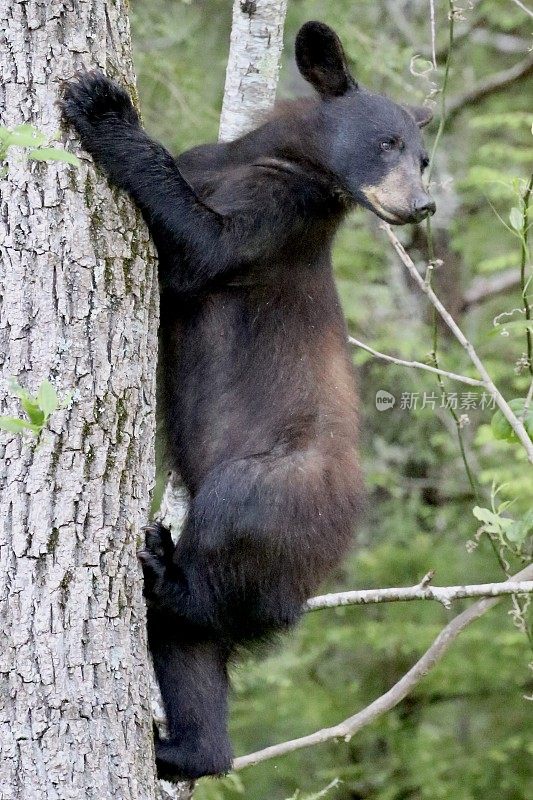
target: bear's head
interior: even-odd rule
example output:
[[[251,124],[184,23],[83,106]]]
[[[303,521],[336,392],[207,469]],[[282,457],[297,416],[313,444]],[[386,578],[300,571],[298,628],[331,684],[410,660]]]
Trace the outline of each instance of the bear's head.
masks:
[[[295,50],[296,62],[302,76],[316,89],[322,100],[319,110],[320,116],[321,158],[355,202],[364,205],[390,224],[402,224],[418,222],[435,212],[435,204],[424,185],[422,176],[429,159],[419,130],[433,118],[428,108],[402,106],[385,97],[360,87],[350,73],[340,40],[333,30],[321,22],[306,22],[297,34]]]

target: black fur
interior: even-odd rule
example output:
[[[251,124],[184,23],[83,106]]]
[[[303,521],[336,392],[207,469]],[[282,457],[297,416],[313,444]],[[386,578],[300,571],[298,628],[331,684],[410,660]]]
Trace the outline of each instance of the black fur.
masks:
[[[361,496],[357,452],[357,406],[343,317],[332,277],[330,250],[333,237],[346,212],[358,202],[373,207],[365,187],[382,187],[392,172],[401,168],[407,177],[393,209],[373,208],[404,222],[421,216],[412,199],[422,192],[421,168],[426,157],[414,113],[358,87],[350,74],[338,37],[322,23],[307,23],[297,38],[297,61],[302,72],[320,93],[320,98],[291,103],[259,129],[232,143],[201,146],[176,159],[144,133],[127,93],[100,73],[82,73],[65,88],[63,115],[76,128],[82,142],[113,183],[128,192],[142,210],[160,255],[162,355],[171,463],[180,472],[192,498],[185,531],[174,549],[168,531],[156,524],[149,527],[140,557],[144,568],[150,646],[168,718],[170,739],[155,742],[159,774],[174,779],[227,772],[232,762],[226,727],[228,687],[226,665],[236,648],[292,626],[300,616],[302,604],[348,549]]]

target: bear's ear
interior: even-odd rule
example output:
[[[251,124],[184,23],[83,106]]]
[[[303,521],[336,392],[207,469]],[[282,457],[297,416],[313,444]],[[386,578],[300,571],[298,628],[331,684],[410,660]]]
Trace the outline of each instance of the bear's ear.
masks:
[[[432,110],[426,107],[412,106],[408,105],[404,106],[405,110],[413,117],[419,128],[422,128],[428,124],[433,118],[433,114]]]
[[[343,48],[337,35],[330,27],[321,22],[309,21],[302,26],[297,35],[295,45],[295,55],[298,68],[303,77],[324,97],[341,96],[351,87],[358,87],[348,68]]]

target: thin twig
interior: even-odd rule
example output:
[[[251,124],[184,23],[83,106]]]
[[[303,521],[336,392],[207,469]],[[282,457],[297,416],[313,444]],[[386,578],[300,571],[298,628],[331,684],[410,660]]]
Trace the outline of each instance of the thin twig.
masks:
[[[532,380],[529,387],[528,393],[525,400],[523,412],[520,416],[521,416],[522,421],[526,419],[528,414],[529,409],[533,400],[533,380]]]
[[[527,294],[526,267],[529,251],[528,247],[529,227],[529,208],[530,200],[533,188],[533,174],[532,174],[526,187],[522,200],[523,206],[522,211],[523,215],[520,242],[521,246],[520,269],[520,285],[526,320],[531,321],[531,310]],[[528,363],[528,369],[531,375],[533,375],[533,347],[531,330],[527,327],[526,332],[526,351]]]
[[[449,12],[449,23],[448,50],[446,59],[442,86],[440,91],[441,95],[440,121],[431,152],[429,163],[427,170],[427,181],[429,182],[433,170],[435,155],[447,120],[446,101],[447,101],[446,94],[450,70],[451,57],[454,39],[454,7],[453,0],[448,0]]]
[[[521,36],[500,32],[496,32],[481,28],[471,31],[470,37],[470,41],[476,44],[481,44],[495,49],[502,53],[509,54],[523,53],[528,51],[532,43],[526,38]]]
[[[269,747],[236,759],[232,768],[237,770],[311,746],[335,739],[343,739],[348,742],[357,732],[380,716],[400,703],[437,663],[460,633],[471,623],[480,617],[500,601],[499,596],[478,601],[453,619],[440,633],[425,653],[416,663],[392,688],[361,711],[337,725],[317,731],[312,734]],[[533,563],[513,577],[513,581],[531,581],[533,577]]]
[[[454,0],[448,0],[448,18],[449,22],[448,33],[448,49],[446,57],[444,76],[441,91],[441,107],[439,128],[432,149],[428,171],[428,182],[434,164],[437,148],[447,120],[446,107],[448,82],[455,43],[454,30],[455,9]],[[468,480],[475,497],[479,502],[479,489],[469,462],[461,420],[452,405],[449,403],[449,412],[454,421],[462,460]],[[438,350],[438,324],[437,310],[432,308],[432,350],[431,354],[434,368],[440,369]],[[429,262],[431,266],[436,264],[431,220],[428,216],[426,225]],[[437,381],[443,396],[447,397],[447,393],[442,376],[437,373]],[[429,288],[432,289],[433,269],[428,268],[426,282]]]
[[[383,222],[379,225],[385,232],[404,265],[421,290],[428,298],[457,339],[466,351],[482,378],[487,391],[494,399],[496,404],[513,429],[526,451],[529,461],[533,464],[533,443],[527,433],[523,424],[516,416],[496,386],[473,346],[467,338],[431,288],[420,275],[414,263],[397,237],[387,223]]]
[[[469,287],[465,292],[463,297],[461,311],[465,311],[473,306],[481,303],[507,291],[514,289],[520,285],[520,277],[515,268],[511,268],[489,278],[478,277],[474,279]]]
[[[430,10],[430,19],[431,41],[431,52],[433,67],[436,71],[437,68],[436,47],[436,38],[435,17],[435,13],[434,0],[429,0]]]
[[[533,18],[533,11],[526,6],[520,1],[522,0],[512,0],[518,7],[531,17]]]
[[[366,351],[378,358],[397,365],[420,369],[445,376],[452,380],[458,381],[473,386],[486,387],[483,381],[433,367],[418,361],[411,361],[398,358],[380,352],[376,350],[352,336],[348,336],[348,340],[350,344]]]
[[[457,586],[441,587],[429,585],[423,586],[419,584],[411,587],[405,587],[349,591],[333,593],[314,597],[307,601],[304,611],[313,611],[349,605],[364,605],[377,603],[422,600],[434,600],[440,602],[447,608],[456,600],[468,598],[493,597],[515,594],[533,593],[533,580],[520,582],[513,581]]]
[[[533,54],[531,54],[510,68],[496,73],[474,85],[472,89],[450,100],[448,104],[447,119],[448,122],[465,108],[476,104],[481,100],[508,87],[517,81],[529,76],[533,71]]]

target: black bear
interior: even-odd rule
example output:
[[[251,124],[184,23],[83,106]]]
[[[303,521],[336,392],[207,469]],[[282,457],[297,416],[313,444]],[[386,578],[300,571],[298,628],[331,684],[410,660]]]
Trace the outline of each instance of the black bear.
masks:
[[[359,203],[391,223],[418,222],[436,209],[423,185],[422,173],[428,161],[419,130],[432,117],[426,109],[404,107],[359,86],[351,75],[338,36],[325,24],[310,21],[298,31],[295,62],[318,95],[288,104],[261,127],[233,142],[196,147],[176,159],[145,134],[126,91],[100,73],[82,73],[66,86],[61,108],[85,147],[116,185],[129,193],[143,213],[158,251],[162,302],[161,312],[163,387],[171,462],[182,476],[191,496],[187,524],[175,548],[168,531],[158,525],[149,526],[140,556],[144,571],[149,643],[168,719],[169,739],[155,740],[159,776],[174,779],[224,773],[231,768],[231,748],[227,733],[227,663],[239,648],[294,625],[302,613],[302,604],[348,549],[361,496],[357,449],[357,403],[345,325],[333,279],[330,254],[334,234],[349,210]]]

